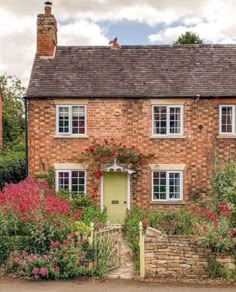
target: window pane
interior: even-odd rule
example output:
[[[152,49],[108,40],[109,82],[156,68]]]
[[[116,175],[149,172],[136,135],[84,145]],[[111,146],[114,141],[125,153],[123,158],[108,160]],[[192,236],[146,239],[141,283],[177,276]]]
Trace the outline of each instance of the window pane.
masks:
[[[72,171],[72,192],[80,194],[84,194],[85,192],[85,171]]]
[[[59,172],[58,188],[59,190],[60,192],[60,190],[69,191],[69,172]]]
[[[153,199],[156,200],[166,200],[166,172],[154,172],[153,175]]]
[[[170,173],[169,174],[169,198],[172,199],[180,199],[180,173],[176,173],[172,172]]]
[[[59,129],[59,133],[69,133],[69,108],[68,106],[66,107],[59,107],[58,111],[59,121],[58,119]]]
[[[75,134],[85,134],[85,106],[73,106],[72,109],[72,133]]]
[[[154,109],[154,134],[167,134],[167,107],[165,106],[155,106]]]
[[[221,132],[224,133],[232,133],[232,107],[226,106],[221,108]]]
[[[170,111],[169,126],[169,133],[172,134],[179,134],[181,131],[181,108],[174,107],[170,107]]]

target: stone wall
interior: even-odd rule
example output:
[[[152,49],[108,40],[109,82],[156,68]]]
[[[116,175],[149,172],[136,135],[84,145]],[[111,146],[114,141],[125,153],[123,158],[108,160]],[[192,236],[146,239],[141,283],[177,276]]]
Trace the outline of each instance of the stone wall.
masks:
[[[153,228],[148,228],[145,237],[145,267],[146,277],[159,277],[194,278],[208,278],[207,268],[209,256],[215,256],[209,249],[201,247],[197,238],[190,236],[185,236],[181,235],[175,236],[168,236]],[[235,268],[235,257],[228,255],[222,254],[216,256],[216,260],[225,266],[225,268],[231,269]]]

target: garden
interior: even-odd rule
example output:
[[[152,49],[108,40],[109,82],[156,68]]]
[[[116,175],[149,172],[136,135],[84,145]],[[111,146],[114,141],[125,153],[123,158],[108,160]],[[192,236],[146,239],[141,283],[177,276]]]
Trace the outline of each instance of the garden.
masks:
[[[4,268],[7,273],[11,273],[17,276],[35,279],[64,279],[85,276],[100,275],[99,267],[94,267],[93,248],[89,243],[88,237],[90,229],[89,224],[94,221],[95,228],[101,227],[106,220],[106,214],[100,212],[98,208],[94,206],[89,198],[82,196],[76,200],[71,201],[63,195],[56,194],[48,186],[47,182],[28,178],[19,183],[7,185],[0,194],[0,267]]]
[[[217,255],[224,254],[232,255],[236,258],[236,166],[233,160],[229,159],[223,164],[216,162],[214,166],[211,184],[211,191],[206,199],[198,199],[193,205],[179,208],[165,209],[154,211],[147,211],[137,207],[132,209],[126,218],[125,223],[126,234],[133,251],[135,260],[138,268],[139,262],[139,231],[138,226],[139,222],[143,223],[144,228],[150,227],[154,228],[171,237],[173,235],[189,235],[196,239],[201,246],[211,251],[211,257],[209,255],[207,271],[210,278],[225,278],[232,281],[236,281],[236,268],[230,269],[225,268],[222,264],[216,261]]]

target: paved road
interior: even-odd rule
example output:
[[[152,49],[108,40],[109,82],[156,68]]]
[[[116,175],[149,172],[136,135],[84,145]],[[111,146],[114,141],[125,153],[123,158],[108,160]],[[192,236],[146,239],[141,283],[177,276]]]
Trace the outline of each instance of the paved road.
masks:
[[[205,287],[207,288],[180,286],[182,287],[174,287],[143,283],[139,282],[119,280],[95,281],[68,281],[46,282],[42,282],[11,280],[0,280],[0,292],[33,292],[31,291],[40,292],[96,292],[155,292],[219,292],[231,292],[236,291],[236,287],[231,287],[225,288],[221,287],[217,288],[213,288]]]

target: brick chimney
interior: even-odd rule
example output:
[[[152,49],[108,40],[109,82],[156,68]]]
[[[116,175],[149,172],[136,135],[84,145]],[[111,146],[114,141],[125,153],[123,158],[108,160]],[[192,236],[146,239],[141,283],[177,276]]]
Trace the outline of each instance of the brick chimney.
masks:
[[[52,14],[52,2],[45,2],[45,13],[43,14],[39,14],[37,20],[37,56],[44,57],[52,57],[54,56],[57,44],[57,22],[55,18]]]

